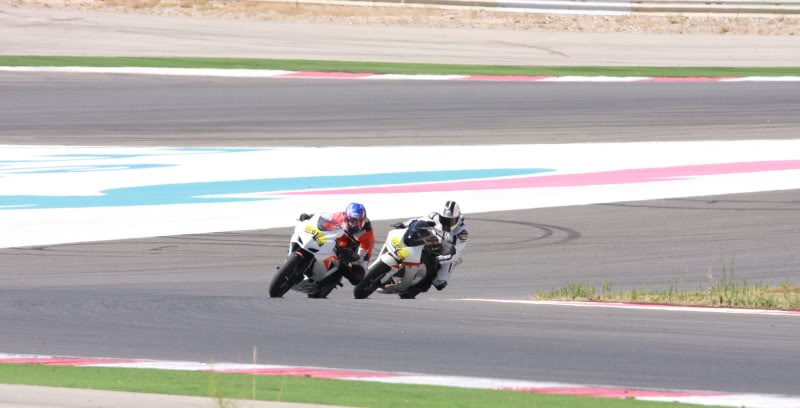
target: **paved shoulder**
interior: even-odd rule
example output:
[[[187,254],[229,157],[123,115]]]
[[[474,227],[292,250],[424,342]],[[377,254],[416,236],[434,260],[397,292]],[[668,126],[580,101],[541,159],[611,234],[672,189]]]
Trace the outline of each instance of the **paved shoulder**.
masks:
[[[165,16],[124,13],[18,7],[0,14],[0,38],[6,39],[2,52],[9,55],[68,55],[250,57],[388,61],[399,62],[524,65],[689,66],[796,66],[800,64],[800,49],[794,36],[739,35],[735,37],[712,34],[677,35],[672,34],[555,32],[475,28],[443,28],[374,24],[347,24],[237,20],[234,27],[229,19],[205,17]]]
[[[0,384],[0,408],[123,408],[138,408],[142,407],[159,408],[209,408],[220,406],[217,400],[210,398],[109,391],[48,387]],[[307,404],[235,400],[235,407],[240,408],[321,408],[330,406]]]

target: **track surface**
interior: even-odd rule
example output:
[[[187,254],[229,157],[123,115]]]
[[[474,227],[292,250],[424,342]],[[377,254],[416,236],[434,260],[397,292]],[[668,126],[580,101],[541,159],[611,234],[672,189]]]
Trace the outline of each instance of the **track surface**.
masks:
[[[533,291],[579,281],[641,287],[699,287],[732,262],[737,277],[774,282],[796,278],[800,240],[800,191],[779,192],[546,209],[470,215],[471,239],[464,265],[458,269],[450,287],[409,302],[377,295],[366,301],[351,300],[349,284],[326,300],[312,301],[292,292],[284,299],[266,299],[266,285],[284,253],[290,229],[213,234],[0,250],[0,350],[7,352],[247,362],[256,344],[261,362],[502,377],[582,383],[796,394],[800,381],[795,372],[800,363],[800,320],[794,318],[470,303],[451,299],[466,297],[525,298]],[[702,133],[679,137],[707,139],[747,138],[764,136],[730,129],[757,129],[771,119],[770,137],[797,137],[798,85],[549,85],[489,84],[399,83],[361,84],[338,82],[177,80],[170,89],[167,80],[112,77],[49,77],[43,86],[35,75],[22,82],[3,75],[3,89],[14,95],[1,101],[0,141],[24,143],[121,144],[275,144],[275,138],[297,135],[289,144],[319,144],[326,127],[343,134],[364,124],[364,144],[419,143],[421,139],[398,139],[392,132],[419,125],[419,115],[429,114],[424,129],[451,135],[486,121],[496,143],[512,142],[658,140],[683,130]],[[478,130],[461,139],[436,138],[436,142],[488,143]],[[37,121],[31,108],[48,94],[59,103],[45,104]],[[381,239],[391,221],[375,221]],[[479,105],[456,102],[479,95]],[[211,131],[197,138],[194,131],[210,127]],[[263,129],[277,130],[281,135],[263,135]],[[563,127],[557,139],[546,135]],[[553,120],[557,106],[564,116]],[[483,121],[473,118],[488,109]],[[270,109],[286,105],[279,115]],[[657,134],[643,132],[653,125]]]
[[[307,145],[360,145],[606,142],[679,140],[795,138],[800,127],[800,83],[620,84],[560,84],[417,82],[322,80],[231,80],[208,78],[164,78],[104,75],[4,74],[0,74],[0,143],[108,145]]]

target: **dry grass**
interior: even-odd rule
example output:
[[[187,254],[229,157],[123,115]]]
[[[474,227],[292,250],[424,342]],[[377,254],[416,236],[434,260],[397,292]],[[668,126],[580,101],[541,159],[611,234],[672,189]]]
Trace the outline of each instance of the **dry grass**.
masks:
[[[332,22],[354,25],[398,25],[453,28],[509,29],[516,30],[574,32],[655,32],[660,33],[732,35],[741,34],[780,35],[800,35],[800,16],[754,17],[737,17],[670,15],[588,16],[524,13],[510,13],[480,10],[467,10],[423,8],[409,5],[398,7],[369,7],[303,4],[295,2],[284,2],[233,0],[224,2],[204,0],[11,0],[17,4],[90,9],[107,9],[154,14],[205,16],[255,20],[313,22]]]

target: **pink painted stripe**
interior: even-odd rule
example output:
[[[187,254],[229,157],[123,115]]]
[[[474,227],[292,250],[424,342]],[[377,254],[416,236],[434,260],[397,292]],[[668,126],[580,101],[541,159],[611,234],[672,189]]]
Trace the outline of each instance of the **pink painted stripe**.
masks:
[[[320,368],[286,367],[288,368],[266,368],[217,370],[213,370],[218,372],[242,374],[272,376],[286,376],[303,377],[326,378],[334,379],[341,378],[374,378],[397,377],[401,375],[389,373],[353,370],[330,369]]]
[[[463,78],[459,78],[458,80],[476,81],[538,81],[546,79],[557,78],[552,76],[520,76],[480,75],[474,75],[470,76],[467,76]]]
[[[101,364],[117,364],[137,362],[141,360],[119,359],[89,358],[72,358],[46,357],[42,358],[32,357],[23,357],[19,358],[0,358],[0,363],[5,364],[22,364],[43,365],[66,366],[79,366]]]
[[[531,176],[514,178],[460,181],[443,183],[428,183],[369,187],[358,187],[323,190],[308,190],[282,193],[286,195],[322,195],[345,194],[380,194],[436,192],[453,191],[533,188],[554,187],[572,187],[604,185],[642,183],[651,182],[677,180],[690,177],[788,170],[800,170],[800,160],[787,160],[785,161],[773,161],[693,165],[662,168],[631,169],[605,172],[541,176]]]
[[[645,390],[641,389],[632,389],[612,387],[551,387],[543,388],[533,387],[531,388],[503,388],[503,390],[541,394],[584,396],[610,398],[630,398],[653,397],[682,397],[711,396],[728,395],[720,393],[696,391]]]
[[[733,77],[655,77],[653,78],[645,79],[636,82],[716,82],[721,80],[735,78]]]
[[[375,74],[369,73],[360,73],[338,72],[325,72],[305,71],[301,71],[277,76],[275,77],[282,78],[362,78],[372,76]]]

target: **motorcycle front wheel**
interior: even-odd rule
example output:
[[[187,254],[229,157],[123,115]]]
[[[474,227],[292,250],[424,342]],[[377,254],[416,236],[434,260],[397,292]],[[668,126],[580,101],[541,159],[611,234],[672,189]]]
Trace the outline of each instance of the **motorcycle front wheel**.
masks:
[[[283,264],[273,278],[269,287],[269,294],[271,298],[281,297],[290,290],[295,283],[293,278],[296,270],[303,258],[296,254],[292,254]]]
[[[354,297],[357,299],[365,299],[371,295],[376,290],[380,287],[380,282],[382,277],[391,270],[391,267],[379,260],[370,267],[366,275],[360,283],[354,287]]]

